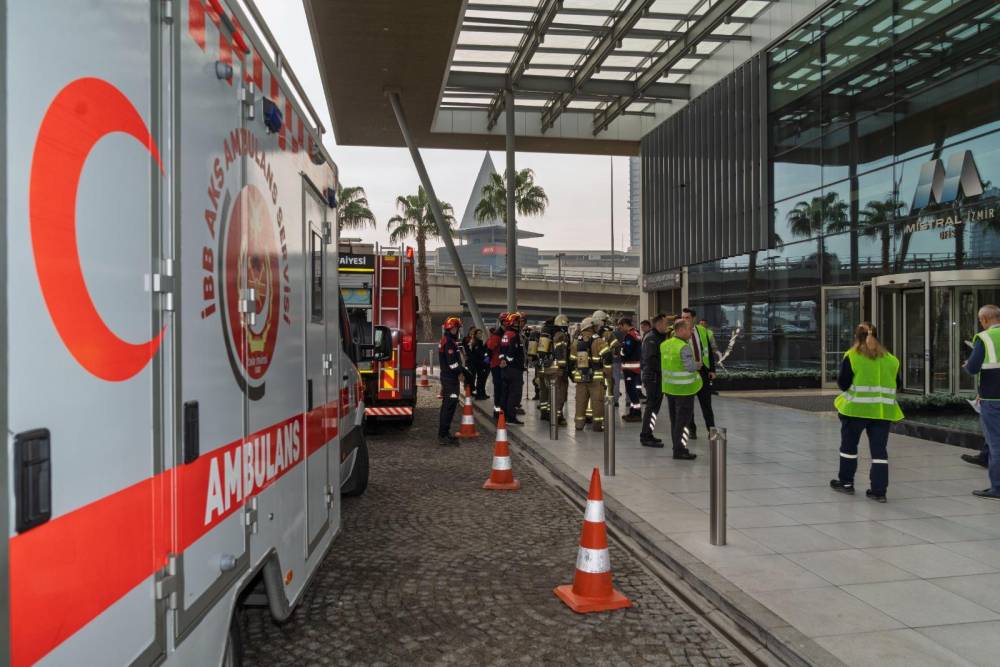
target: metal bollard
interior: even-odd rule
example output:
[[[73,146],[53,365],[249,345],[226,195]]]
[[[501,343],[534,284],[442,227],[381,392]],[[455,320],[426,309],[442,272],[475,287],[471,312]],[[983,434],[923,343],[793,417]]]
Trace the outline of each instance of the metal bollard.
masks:
[[[549,440],[558,440],[558,405],[559,407],[558,385],[553,376],[546,374],[544,377],[548,387],[548,394],[550,402],[549,409]]]
[[[433,351],[428,349],[428,362],[429,374],[432,375],[434,374]]]
[[[604,431],[604,471],[605,475],[610,477],[615,475],[615,438],[616,420],[617,412],[614,408],[613,396],[609,395],[604,398],[604,412],[605,416]]]
[[[727,499],[726,462],[727,437],[725,428],[714,428],[709,428],[710,466],[710,541],[712,545],[721,546],[726,544],[726,505]]]

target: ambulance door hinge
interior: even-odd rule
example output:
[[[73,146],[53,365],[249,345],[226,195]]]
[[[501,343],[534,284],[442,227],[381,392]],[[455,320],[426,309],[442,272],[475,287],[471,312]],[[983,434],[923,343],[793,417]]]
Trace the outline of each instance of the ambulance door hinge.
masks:
[[[329,244],[333,243],[333,227],[332,223],[327,221],[322,223],[322,228],[324,243]]]
[[[334,374],[333,363],[333,357],[332,353],[324,353],[322,356],[322,372],[324,376],[331,376]]]
[[[242,88],[241,95],[241,102],[246,108],[246,114],[247,120],[255,120],[255,94],[256,90],[254,81],[250,81],[245,83]]]
[[[174,21],[174,5],[173,0],[162,0],[161,7],[162,5],[162,21],[166,24],[172,24]]]
[[[164,259],[160,261],[161,268],[161,272],[152,274],[152,291],[162,295],[161,306],[164,311],[174,311],[174,263],[173,259]]]
[[[257,498],[253,497],[245,504],[245,524],[250,530],[251,534],[258,534],[258,519]]]
[[[163,569],[159,571],[155,586],[156,600],[166,600],[169,609],[179,609],[180,583],[180,578],[178,574],[178,557],[172,554],[168,558],[168,563]]]
[[[325,494],[326,506],[331,509],[335,504],[335,497],[336,499],[335,491],[333,485],[327,484],[325,488]]]
[[[254,288],[247,288],[244,292],[245,297],[239,301],[239,312],[246,314],[247,323],[251,326],[256,326],[256,292]]]

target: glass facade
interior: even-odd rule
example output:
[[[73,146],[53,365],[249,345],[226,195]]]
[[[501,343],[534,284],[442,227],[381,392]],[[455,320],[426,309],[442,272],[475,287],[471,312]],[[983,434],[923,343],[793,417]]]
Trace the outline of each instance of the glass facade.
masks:
[[[841,0],[817,15],[768,52],[768,111],[771,182],[772,237],[769,249],[689,267],[689,301],[714,324],[723,343],[739,328],[743,333],[726,362],[729,368],[820,370],[822,351],[838,355],[842,332],[873,311],[861,296],[840,299],[849,286],[860,296],[860,285],[889,274],[1000,267],[1000,3],[984,0]],[[925,386],[947,375],[943,366],[956,360],[943,347],[949,318],[972,307],[958,302],[957,291],[930,291],[929,310],[942,314],[930,325],[899,334],[911,350],[928,348],[934,357],[927,365],[913,366],[907,384]],[[928,308],[922,297],[905,295],[901,302],[916,323],[916,310]],[[822,331],[824,302],[828,330]]]

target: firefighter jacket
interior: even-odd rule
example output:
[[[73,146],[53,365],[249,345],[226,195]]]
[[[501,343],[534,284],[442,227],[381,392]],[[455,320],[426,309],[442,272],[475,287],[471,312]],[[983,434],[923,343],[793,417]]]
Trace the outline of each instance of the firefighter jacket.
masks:
[[[610,373],[612,358],[610,347],[604,338],[596,334],[591,327],[580,332],[577,336],[571,361],[572,365],[572,379],[578,383],[587,383],[597,380],[604,380],[606,370]]]
[[[499,331],[499,329],[495,329],[487,339],[486,346],[489,356],[489,366],[491,369],[500,366],[500,346],[502,335]]]
[[[439,365],[442,378],[446,377],[456,380],[466,372],[456,337],[449,332],[446,331],[439,342]]]
[[[557,376],[564,377],[568,371],[570,359],[570,346],[571,340],[569,335],[565,329],[557,328],[552,337],[552,359],[550,368],[555,368]]]
[[[622,369],[624,372],[639,373],[641,369],[641,338],[637,330],[633,328],[628,331],[622,333],[619,339],[621,342],[621,351]]]
[[[651,329],[643,338],[641,344],[641,379],[644,384],[651,384],[659,388],[661,382],[661,363],[660,344],[667,339],[667,335],[661,334],[655,329]]]
[[[539,349],[540,334],[537,329],[532,329],[527,335],[522,337],[526,343],[526,351],[528,362],[532,364],[532,366],[537,366],[539,355]]]
[[[540,331],[537,332],[537,342],[535,362],[534,367],[540,370],[553,366],[555,362],[553,354],[553,337],[556,331],[555,327],[547,321]]]
[[[508,369],[513,369],[522,372],[526,369],[526,357],[525,350],[520,333],[514,327],[508,327],[501,338],[499,349],[499,357],[501,362]]]

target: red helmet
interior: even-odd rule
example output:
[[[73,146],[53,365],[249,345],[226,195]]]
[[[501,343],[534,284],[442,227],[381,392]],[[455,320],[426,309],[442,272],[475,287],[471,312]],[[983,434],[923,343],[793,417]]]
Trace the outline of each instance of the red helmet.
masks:
[[[447,318],[444,322],[443,328],[447,330],[457,326],[458,327],[462,327],[462,320],[458,317],[453,316]]]
[[[504,319],[504,324],[507,326],[512,326],[519,325],[523,317],[519,312],[513,312],[506,315]]]

